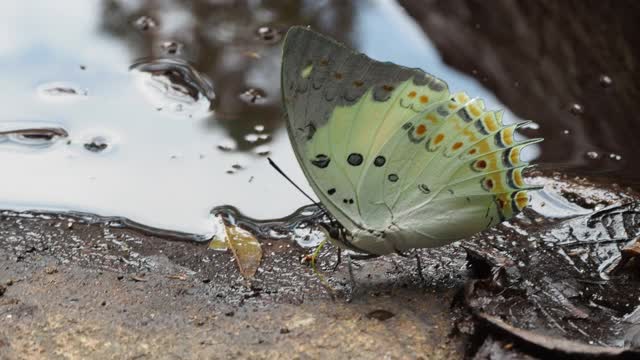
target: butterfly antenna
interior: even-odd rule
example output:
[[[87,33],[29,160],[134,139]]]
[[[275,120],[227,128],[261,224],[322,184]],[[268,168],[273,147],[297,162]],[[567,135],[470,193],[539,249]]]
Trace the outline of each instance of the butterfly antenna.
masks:
[[[315,205],[324,211],[324,208],[314,200],[304,191],[294,182],[285,174],[283,170],[281,170],[277,164],[269,157],[268,160],[270,165],[281,175],[289,182],[306,197]]]

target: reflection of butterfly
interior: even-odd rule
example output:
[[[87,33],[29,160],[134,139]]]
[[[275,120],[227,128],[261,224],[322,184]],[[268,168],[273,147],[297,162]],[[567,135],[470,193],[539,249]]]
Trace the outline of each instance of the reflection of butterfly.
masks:
[[[482,100],[469,98],[465,93],[450,94],[446,83],[420,70],[375,61],[309,29],[294,26],[288,33],[284,44],[282,72],[282,91],[288,117],[288,131],[295,153],[313,189],[327,209],[347,231],[335,240],[343,247],[371,254],[385,254],[412,248],[439,246],[466,237],[512,217],[528,204],[528,188],[523,180],[522,171],[526,164],[519,159],[522,148],[540,139],[516,142],[513,134],[518,125],[503,126],[501,122],[502,112],[486,111]]]

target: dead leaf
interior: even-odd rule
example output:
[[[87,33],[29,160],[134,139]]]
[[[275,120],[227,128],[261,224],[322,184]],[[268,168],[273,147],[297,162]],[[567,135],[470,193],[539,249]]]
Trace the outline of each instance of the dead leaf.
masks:
[[[262,256],[262,250],[260,245],[255,236],[248,231],[233,225],[224,224],[224,238],[217,236],[209,243],[209,248],[220,250],[230,248],[236,260],[241,274],[246,278],[252,278],[255,274],[259,266]]]

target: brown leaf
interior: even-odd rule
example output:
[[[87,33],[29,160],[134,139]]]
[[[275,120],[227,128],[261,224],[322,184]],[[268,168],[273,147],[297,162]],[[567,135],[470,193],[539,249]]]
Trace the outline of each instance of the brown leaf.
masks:
[[[224,246],[231,248],[241,273],[246,278],[252,278],[256,273],[262,257],[262,250],[260,244],[255,237],[248,231],[233,225],[225,225],[225,239],[214,238],[209,244],[209,248],[218,249],[224,249]]]

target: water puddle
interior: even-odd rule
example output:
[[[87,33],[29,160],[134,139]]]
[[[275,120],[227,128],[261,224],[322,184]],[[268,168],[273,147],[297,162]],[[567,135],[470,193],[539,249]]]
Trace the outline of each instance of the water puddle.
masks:
[[[261,235],[276,237],[293,235],[304,243],[315,244],[319,236],[308,221],[318,215],[306,207],[308,201],[271,169],[265,156],[270,156],[302,188],[311,193],[288,142],[280,101],[280,44],[288,26],[303,23],[347,43],[374,58],[422,68],[446,80],[453,91],[464,90],[472,96],[482,97],[490,109],[504,106],[476,80],[445,65],[427,37],[400,7],[390,2],[377,1],[337,4],[308,1],[297,4],[246,4],[234,6],[215,3],[189,3],[169,1],[152,5],[131,1],[91,1],[77,0],[66,3],[65,14],[79,20],[59,22],[61,11],[56,6],[31,3],[0,5],[0,16],[6,33],[16,34],[15,40],[0,45],[0,73],[7,89],[0,124],[0,162],[4,168],[0,192],[0,208],[15,211],[76,212],[127,220],[122,223],[207,238],[217,232],[214,208]],[[537,145],[529,147],[522,157],[532,161],[542,151]],[[509,122],[522,120],[507,111],[504,118]],[[559,205],[552,212],[575,211]]]

